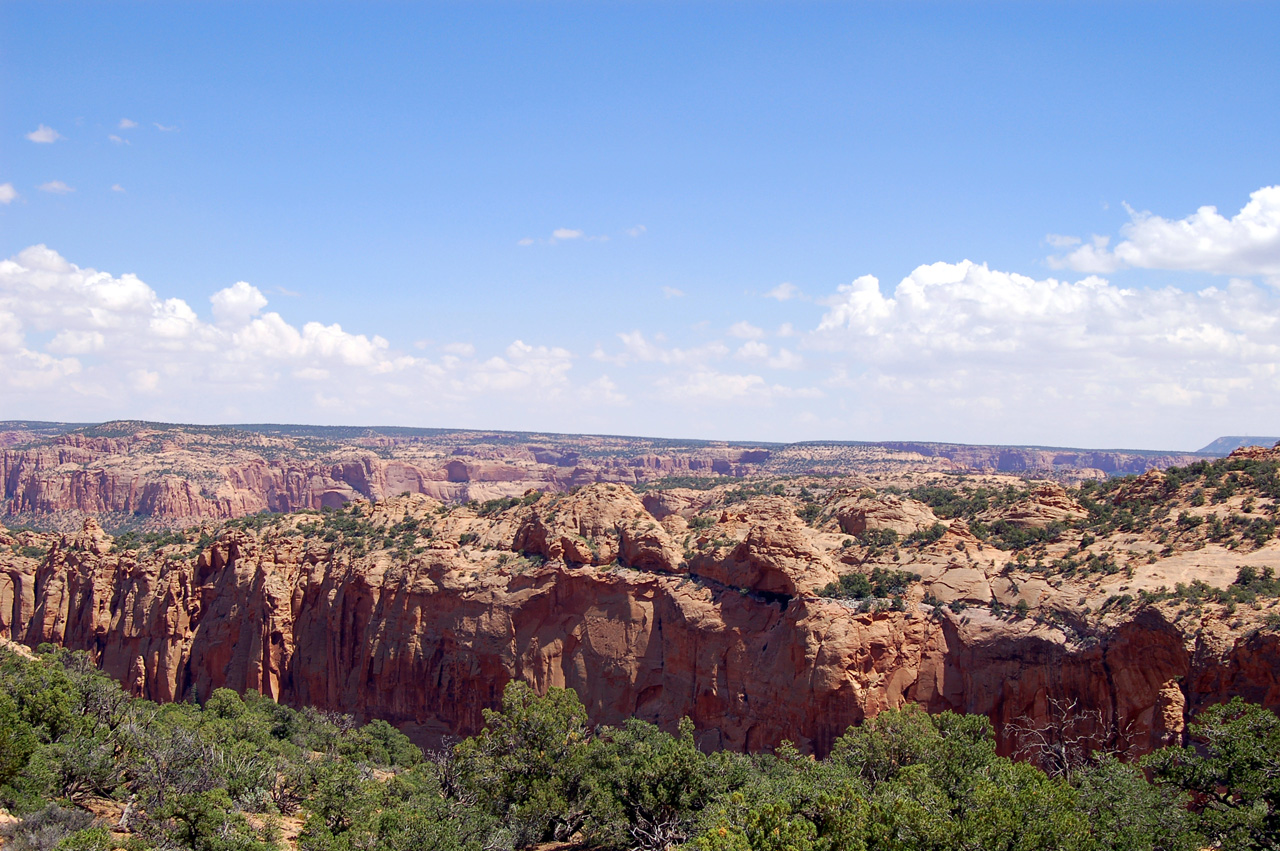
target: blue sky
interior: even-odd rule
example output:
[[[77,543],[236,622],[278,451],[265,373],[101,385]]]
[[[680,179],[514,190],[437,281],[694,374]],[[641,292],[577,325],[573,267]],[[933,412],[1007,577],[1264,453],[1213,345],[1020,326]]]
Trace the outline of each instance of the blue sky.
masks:
[[[1277,433],[1280,348],[1280,162],[1280,7],[1263,3],[689,3],[227,4],[5,3],[0,14],[0,246],[0,417],[93,420],[124,416],[211,422],[274,420],[562,430],[755,440],[884,439],[1194,448],[1222,433]]]

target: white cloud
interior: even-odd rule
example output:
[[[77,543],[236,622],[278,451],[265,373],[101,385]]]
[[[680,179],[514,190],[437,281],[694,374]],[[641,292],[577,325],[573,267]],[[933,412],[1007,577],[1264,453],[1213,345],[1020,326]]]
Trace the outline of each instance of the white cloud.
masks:
[[[780,348],[777,354],[768,360],[768,365],[776,369],[798,370],[804,366],[804,360],[802,356],[785,348]]]
[[[701,364],[721,359],[729,354],[729,349],[721,342],[715,341],[691,348],[663,347],[655,337],[655,342],[650,342],[641,330],[617,334],[623,345],[623,351],[616,355],[609,355],[599,348],[591,355],[594,359],[624,366],[637,363],[653,363],[667,365],[686,365]]]
[[[791,299],[799,297],[801,293],[798,287],[789,282],[784,282],[765,293],[765,297],[772,298],[780,301],[787,301]]]
[[[163,132],[176,132],[180,129],[177,125],[168,126],[158,123],[154,123],[154,127],[159,130]]]
[[[121,184],[117,183],[111,186],[111,191],[119,193],[123,193],[126,191]]]
[[[752,374],[727,374],[709,370],[700,370],[687,375],[661,378],[656,384],[671,401],[703,403],[710,401],[720,402],[753,397],[763,401],[767,396],[767,384],[761,376]]]
[[[145,369],[138,369],[130,372],[129,375],[130,382],[135,390],[144,394],[153,394],[159,392],[160,388],[160,376],[158,372]]]
[[[1060,249],[1073,247],[1080,244],[1082,240],[1078,237],[1066,235],[1054,234],[1047,234],[1044,241],[1051,246]]]
[[[133,274],[115,275],[74,265],[44,246],[33,246],[0,263],[0,393],[7,410],[80,421],[123,416],[182,421],[219,420],[227,411],[254,412],[257,417],[330,421],[355,415],[387,422],[460,422],[483,427],[511,410],[565,427],[576,417],[586,423],[600,404],[625,404],[627,395],[597,373],[576,384],[572,378],[575,357],[567,348],[516,340],[492,358],[477,356],[473,343],[453,342],[439,358],[406,355],[379,334],[353,332],[336,323],[313,321],[296,324],[269,310],[266,296],[248,282],[238,282],[211,295],[213,321],[204,321],[183,299],[163,297]]]
[[[663,296],[667,299],[685,297],[685,292],[677,288],[665,285],[661,289]]]
[[[804,364],[804,359],[800,355],[785,348],[780,348],[775,355],[770,346],[758,340],[750,340],[739,347],[734,356],[739,359],[759,362],[767,364],[770,368],[793,370],[801,368]]]
[[[113,134],[109,134],[108,139],[116,144],[126,145],[131,144],[131,142],[117,135]]]
[[[494,357],[485,361],[467,377],[469,386],[483,390],[505,392],[534,388],[544,393],[560,390],[567,386],[567,373],[572,364],[572,353],[560,347],[533,346],[518,340],[506,348],[505,357]]]
[[[74,188],[68,185],[64,182],[60,180],[54,180],[39,185],[37,188],[41,191],[56,194],[68,194],[74,192]]]
[[[47,347],[49,351],[59,354],[81,355],[101,351],[106,347],[106,337],[102,332],[71,329],[67,329],[60,332],[53,338]]]
[[[1243,281],[1190,293],[1177,289],[1124,289],[1092,275],[1075,282],[1035,279],[966,262],[920,266],[886,296],[873,276],[865,276],[839,288],[806,346],[836,357],[832,385],[856,392],[877,407],[912,411],[919,417],[950,417],[949,427],[991,416],[974,408],[978,399],[997,400],[1004,417],[1014,417],[1025,434],[1073,434],[1077,446],[1088,429],[1133,430],[1142,422],[1149,432],[1165,427],[1156,410],[1162,405],[1234,406],[1241,411],[1273,410],[1280,393],[1280,301],[1266,290]],[[1224,375],[1241,379],[1235,384],[1223,384]]]
[[[601,404],[611,406],[622,406],[630,403],[629,399],[608,376],[604,375],[585,386],[583,393],[584,398],[593,404]]]
[[[1131,221],[1121,229],[1122,240],[1111,251],[1105,238],[1098,238],[1064,256],[1049,258],[1052,265],[1084,272],[1105,273],[1127,267],[1195,271],[1232,275],[1280,275],[1280,186],[1268,186],[1253,192],[1248,203],[1229,220],[1211,206],[1205,206],[1183,219],[1171,220],[1146,212],[1137,212],[1128,207]]]
[[[626,229],[624,233],[634,238],[639,237],[648,231],[645,225],[638,225]]]
[[[732,325],[729,329],[728,333],[732,336],[742,339],[757,339],[764,336],[764,330],[744,320]]]
[[[26,138],[33,142],[41,144],[50,144],[65,138],[54,129],[41,123],[36,130],[26,134]]]
[[[541,240],[530,237],[524,237],[517,241],[518,246],[530,246],[540,242],[547,245],[555,245],[562,242],[573,242],[577,241],[588,242],[604,242],[610,239],[608,235],[590,235],[580,229],[561,227],[553,230],[549,237]]]
[[[267,305],[268,301],[258,289],[243,280],[230,287],[220,290],[210,297],[213,313],[219,325],[238,327],[245,325]]]
[[[138,123],[127,118],[121,118],[117,126],[119,130],[124,130],[138,127]]]
[[[793,388],[777,384],[770,384],[760,375],[725,373],[709,369],[700,369],[690,373],[663,377],[655,382],[655,386],[663,397],[669,402],[681,405],[691,404],[697,406],[731,403],[764,406],[768,406],[781,399],[817,399],[824,395],[821,390],[814,388]]]
[[[0,204],[7,205],[18,198],[19,196],[12,183],[7,182],[0,185]]]

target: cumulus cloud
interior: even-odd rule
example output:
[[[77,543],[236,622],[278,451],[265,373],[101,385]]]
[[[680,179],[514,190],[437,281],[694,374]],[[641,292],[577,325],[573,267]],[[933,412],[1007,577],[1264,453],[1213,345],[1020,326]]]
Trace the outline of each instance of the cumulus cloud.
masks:
[[[775,353],[769,345],[759,340],[750,340],[738,348],[735,353],[735,358],[763,363],[774,369],[782,369],[793,370],[801,368],[804,364],[804,359],[796,353],[786,348],[781,348]]]
[[[7,182],[0,185],[0,204],[7,205],[19,197],[17,192],[12,183]]]
[[[232,407],[262,416],[324,419],[328,412],[376,416],[384,422],[433,421],[452,412],[471,416],[491,405],[546,416],[626,398],[613,384],[596,379],[577,385],[571,380],[574,355],[565,347],[515,340],[496,356],[480,357],[471,343],[452,343],[439,359],[405,355],[379,334],[353,332],[336,323],[313,321],[294,324],[272,310],[261,290],[242,280],[210,296],[211,319],[204,319],[183,299],[163,297],[133,274],[118,275],[77,266],[45,246],[33,246],[0,263],[0,393],[11,413],[83,419],[135,416],[177,420],[212,419]]]
[[[111,191],[118,193],[123,193],[127,190],[125,190],[120,183],[116,183],[111,186]]]
[[[40,144],[50,144],[65,138],[52,128],[44,124],[40,124],[37,129],[27,134],[26,137],[29,141]]]
[[[781,399],[816,399],[825,395],[819,388],[794,388],[779,384],[770,384],[761,375],[727,373],[709,369],[699,369],[690,373],[666,376],[656,381],[656,387],[668,402],[680,405],[704,406],[708,404],[741,403],[758,406],[768,406]]]
[[[1121,230],[1122,240],[1111,250],[1106,238],[1097,238],[1064,255],[1050,258],[1051,266],[1089,273],[1108,273],[1126,267],[1195,271],[1227,275],[1280,275],[1280,186],[1268,186],[1253,192],[1248,203],[1231,218],[1224,217],[1214,206],[1205,206],[1183,219],[1171,220],[1146,212],[1138,212],[1126,206],[1132,219]]]
[[[131,129],[137,127],[138,123],[127,118],[121,118],[117,126],[118,129],[123,130]]]
[[[1257,411],[1260,400],[1280,398],[1280,303],[1271,292],[1243,280],[1193,293],[1177,289],[1126,289],[1092,275],[1076,281],[1037,279],[965,261],[920,266],[886,295],[875,277],[865,276],[839,288],[805,345],[834,357],[831,385],[857,392],[877,406],[910,409],[922,416],[983,418],[997,415],[1020,421],[1025,432],[1066,435],[1109,426],[1114,433],[1135,428],[1143,420],[1150,431],[1167,427],[1155,412],[1163,407]]]
[[[266,297],[255,287],[241,280],[230,287],[220,290],[210,297],[214,317],[219,324],[236,327],[244,326],[268,304]]]
[[[592,355],[595,359],[623,366],[636,363],[656,363],[666,365],[694,365],[722,359],[729,354],[729,348],[719,341],[712,341],[699,346],[684,348],[663,345],[661,340],[649,340],[641,330],[617,334],[623,345],[623,352],[610,355],[599,347]]]
[[[742,320],[732,325],[729,329],[729,335],[743,339],[757,339],[764,336],[764,330],[744,320]]]
[[[115,134],[109,134],[108,139],[116,144],[126,145],[131,144],[131,142]]]
[[[41,191],[54,194],[68,194],[75,191],[73,187],[60,180],[54,180],[39,185],[37,188]]]
[[[782,302],[788,301],[801,295],[799,288],[790,282],[784,282],[763,294],[768,298],[772,298]]]

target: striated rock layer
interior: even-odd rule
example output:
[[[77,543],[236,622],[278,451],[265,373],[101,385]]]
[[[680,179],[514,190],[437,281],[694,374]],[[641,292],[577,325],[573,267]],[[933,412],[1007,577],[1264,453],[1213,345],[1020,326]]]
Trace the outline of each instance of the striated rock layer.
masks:
[[[670,543],[632,494],[605,490],[518,510],[492,526],[490,533],[547,553],[576,551],[584,563],[516,558],[481,569],[455,541],[434,538],[409,560],[380,552],[360,557],[302,533],[269,539],[232,529],[197,554],[112,552],[111,539],[90,522],[81,533],[57,539],[42,559],[7,557],[0,572],[0,635],[31,646],[51,642],[89,651],[103,668],[137,694],[163,701],[203,696],[220,687],[259,691],[279,701],[393,721],[425,744],[475,732],[509,680],[575,688],[596,723],[618,723],[632,715],[670,727],[683,715],[693,718],[704,746],[759,750],[788,739],[819,754],[851,723],[912,700],[931,710],[982,713],[994,720],[1005,753],[1017,750],[1016,723],[1052,723],[1056,706],[1075,700],[1077,717],[1118,748],[1138,753],[1181,737],[1187,719],[1205,706],[1237,694],[1280,708],[1280,635],[1264,630],[1240,633],[1209,617],[1189,632],[1153,606],[1085,634],[1027,620],[1011,622],[974,609],[962,615],[914,604],[905,612],[860,613],[810,592],[831,573],[825,555],[807,551],[800,528],[766,497],[720,519],[727,542],[720,562],[676,563]],[[639,567],[599,564],[607,547],[640,560]],[[412,505],[377,509],[409,516]]]

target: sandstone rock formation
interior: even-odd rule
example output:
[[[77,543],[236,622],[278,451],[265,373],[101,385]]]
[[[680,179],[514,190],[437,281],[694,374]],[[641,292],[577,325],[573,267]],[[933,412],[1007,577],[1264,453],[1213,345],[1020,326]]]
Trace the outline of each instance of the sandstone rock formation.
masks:
[[[840,529],[846,534],[859,536],[868,531],[891,530],[903,537],[920,530],[928,528],[940,521],[929,507],[915,500],[902,498],[891,494],[874,496],[856,496],[843,499],[835,504],[834,510]]]
[[[46,640],[85,650],[132,691],[157,700],[184,699],[223,686],[398,724],[423,744],[476,731],[510,679],[577,689],[594,722],[618,723],[633,715],[668,727],[687,714],[704,745],[759,750],[787,739],[820,753],[851,723],[905,702],[990,716],[1006,754],[1017,749],[1015,722],[1045,718],[1052,700],[1072,700],[1097,715],[1099,739],[1135,753],[1178,739],[1193,713],[1235,693],[1280,708],[1280,633],[1257,627],[1261,614],[1239,627],[1213,611],[1181,619],[1175,605],[1153,605],[1089,618],[1071,606],[1078,595],[1115,593],[1028,573],[1007,552],[992,550],[958,522],[933,544],[896,552],[886,564],[922,575],[903,612],[820,598],[811,592],[834,578],[843,536],[806,526],[785,497],[761,497],[717,509],[712,521],[676,540],[625,487],[597,484],[570,495],[542,495],[487,516],[415,495],[330,515],[305,513],[224,529],[213,544],[120,548],[93,523],[72,534],[0,533],[0,635],[32,647]],[[926,606],[925,597],[975,603],[1020,601],[1061,613],[1052,618],[1009,618],[988,609]],[[1110,581],[1135,584],[1159,564]],[[1276,555],[1271,544],[1249,556],[1259,564]]]
[[[208,427],[122,422],[90,427],[54,424],[0,423],[0,513],[24,519],[56,518],[62,529],[71,528],[87,515],[97,515],[109,527],[140,517],[174,527],[262,512],[334,508],[356,499],[381,499],[407,492],[454,503],[518,496],[531,488],[554,493],[597,483],[639,485],[674,476],[715,480],[720,477],[820,475],[845,477],[858,486],[868,483],[863,474],[930,470],[1032,472],[1074,480],[1120,472],[1139,472],[1193,460],[1202,456],[931,444],[871,444],[811,443],[764,447],[595,436],[465,432],[422,429],[356,429],[279,426]]]
[[[1045,528],[1052,524],[1061,524],[1086,517],[1089,513],[1078,503],[1069,497],[1060,485],[1050,482],[1044,482],[1033,487],[1028,498],[1011,505],[999,507],[978,516],[985,522],[1004,521],[1020,528]]]
[[[610,484],[595,484],[564,497],[545,497],[532,506],[516,531],[509,549],[573,565],[607,565],[615,562],[622,566],[676,573],[681,567],[681,556],[665,530],[646,510],[639,498],[628,488]]]
[[[835,567],[828,555],[814,544],[789,501],[778,497],[756,497],[739,508],[725,509],[716,526],[706,531],[698,540],[700,546],[712,545],[709,549],[699,552],[690,562],[691,571],[730,587],[789,597],[816,591],[837,578]]]

